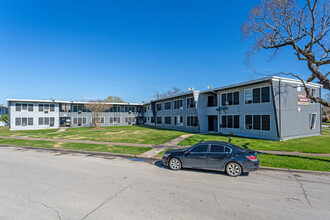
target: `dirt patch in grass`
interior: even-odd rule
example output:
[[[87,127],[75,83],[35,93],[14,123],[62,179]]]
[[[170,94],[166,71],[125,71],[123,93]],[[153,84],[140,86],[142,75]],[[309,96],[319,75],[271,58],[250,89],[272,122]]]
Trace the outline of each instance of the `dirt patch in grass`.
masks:
[[[55,143],[53,147],[56,148],[61,148],[61,147],[63,144],[63,142],[56,142],[56,145]]]
[[[109,135],[113,135],[125,133],[127,131],[119,131],[117,132],[107,132],[104,134]]]

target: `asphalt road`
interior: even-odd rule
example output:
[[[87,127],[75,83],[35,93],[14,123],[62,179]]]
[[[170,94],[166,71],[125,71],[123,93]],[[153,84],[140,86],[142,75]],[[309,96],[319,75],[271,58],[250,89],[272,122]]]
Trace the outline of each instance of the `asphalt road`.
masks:
[[[233,178],[221,173],[191,170],[173,171],[164,168],[158,163],[137,161],[121,158],[104,158],[87,155],[65,154],[36,150],[6,147],[0,147],[0,219],[128,219],[257,219],[329,219],[330,213],[330,175],[322,175],[269,171],[258,171],[246,176]]]

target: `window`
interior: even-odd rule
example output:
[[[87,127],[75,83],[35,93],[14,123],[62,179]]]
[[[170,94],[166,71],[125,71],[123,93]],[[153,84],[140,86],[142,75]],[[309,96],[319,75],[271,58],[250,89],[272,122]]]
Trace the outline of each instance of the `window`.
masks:
[[[310,129],[315,129],[316,125],[316,114],[314,113],[312,113],[310,117]]]
[[[194,98],[192,97],[186,99],[187,103],[187,108],[194,108],[195,106]]]
[[[110,117],[109,119],[109,123],[112,124],[120,123],[120,117]]]
[[[246,115],[245,118],[245,129],[250,130],[252,129],[252,115]]]
[[[27,111],[27,104],[22,104],[22,111]]]
[[[33,112],[33,104],[28,104],[28,110],[29,112]]]
[[[267,87],[263,87],[259,88],[249,89],[245,90],[245,102],[246,104],[257,103],[263,103],[270,102],[270,88],[268,85]]]
[[[210,152],[215,153],[224,153],[224,149],[225,147],[221,145],[211,145]]]
[[[253,89],[253,103],[260,103],[260,88],[255,88],[257,89]]]
[[[196,127],[198,126],[198,117],[196,116],[187,116],[187,126],[191,126]]]
[[[78,124],[78,120],[75,116],[73,119],[73,124]]]
[[[224,128],[239,128],[239,115],[223,115],[222,118],[222,122],[221,127]]]
[[[82,123],[82,118],[80,117],[76,118],[78,119],[78,125],[80,126]]]
[[[78,106],[74,105],[72,107],[72,111],[74,112],[78,112]]]
[[[182,109],[183,107],[183,100],[181,99],[177,100],[175,100],[174,103],[174,109]]]
[[[44,125],[49,125],[49,120],[50,122],[49,117],[45,117],[44,120]]]
[[[162,117],[156,117],[157,124],[162,124]]]
[[[164,109],[166,110],[170,110],[171,108],[171,102],[169,101],[170,102],[165,102],[164,105]]]
[[[312,91],[310,92],[313,97],[316,97],[316,90],[317,89],[313,88],[309,91]],[[310,103],[316,103],[311,99],[310,99]]]
[[[270,129],[270,115],[262,115],[262,130],[266,130],[269,131]]]
[[[151,123],[154,123],[155,121],[153,115],[151,118]]]
[[[157,105],[156,103],[156,110],[158,111],[162,110],[162,103],[158,103]]]
[[[246,115],[245,118],[245,129],[250,130],[259,130],[270,131],[270,115]]]
[[[208,146],[209,145],[201,145],[194,147],[191,151],[191,152],[196,153],[202,153],[207,152]]]
[[[208,107],[212,107],[217,106],[217,96],[215,95],[209,95],[208,97],[208,101],[207,105]]]
[[[171,117],[169,116],[165,116],[164,119],[165,124],[170,125],[171,123]]]
[[[39,117],[38,120],[38,125],[43,125],[43,120],[44,122],[43,117]]]
[[[43,112],[43,108],[44,110],[43,106],[44,108],[43,104],[39,104],[38,106],[38,110],[39,112]]]
[[[55,122],[55,118],[53,117],[48,118],[50,119],[50,126],[54,126]]]
[[[49,104],[44,104],[44,111],[49,111]]]
[[[239,92],[238,91],[233,93],[234,99],[233,97],[234,101],[233,104],[235,105],[239,105]]]
[[[83,124],[87,124],[87,118],[85,117],[83,117]]]
[[[270,87],[262,87],[261,90],[261,101],[262,103],[269,102],[270,100]]]
[[[54,104],[50,104],[50,112],[54,112],[55,110],[55,105]]]
[[[253,115],[253,130],[260,130],[261,129],[260,125],[261,119],[260,115]]]
[[[21,111],[21,104],[20,103],[16,103],[15,107],[16,105],[16,111]]]
[[[128,124],[134,124],[135,122],[135,117],[125,117],[125,123]]]
[[[245,104],[251,104],[252,102],[252,90],[251,89],[247,89],[246,91],[245,89]]]
[[[221,104],[222,106],[231,105],[239,105],[239,93],[238,91],[236,92],[225,93],[221,95]]]
[[[105,118],[104,117],[100,117],[99,119],[101,124],[104,124],[105,122]],[[94,117],[92,117],[92,124],[94,124]]]
[[[28,119],[28,123],[29,127],[31,125],[33,125],[33,117],[29,117]]]
[[[174,116],[174,125],[182,126],[183,124],[183,116]]]
[[[21,126],[21,118],[15,118],[15,125],[17,126]]]

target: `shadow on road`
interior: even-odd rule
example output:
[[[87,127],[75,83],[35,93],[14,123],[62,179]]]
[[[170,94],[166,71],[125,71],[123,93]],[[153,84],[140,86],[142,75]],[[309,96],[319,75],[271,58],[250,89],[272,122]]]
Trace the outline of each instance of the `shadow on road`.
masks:
[[[222,175],[230,177],[224,172],[219,171],[203,170],[188,168],[184,168],[181,170],[179,171],[190,172],[205,173],[207,174]],[[166,169],[172,172],[176,172],[174,171],[173,171],[168,167],[163,165],[162,161],[157,161],[153,164],[156,166],[163,169]],[[248,173],[242,173],[241,176],[247,176],[250,174]]]

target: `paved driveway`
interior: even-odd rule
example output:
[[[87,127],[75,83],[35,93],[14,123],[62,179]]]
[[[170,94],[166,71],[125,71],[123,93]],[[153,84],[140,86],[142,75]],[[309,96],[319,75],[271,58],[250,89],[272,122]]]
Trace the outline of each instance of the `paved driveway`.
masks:
[[[270,171],[260,171],[252,173],[248,176],[243,176],[232,178],[220,173],[189,170],[184,170],[175,172],[161,167],[159,163],[151,163],[120,158],[105,158],[82,155],[51,153],[46,151],[26,150],[18,148],[8,148],[0,147],[0,219],[168,219],[271,219],[325,219],[330,217],[330,176]]]

